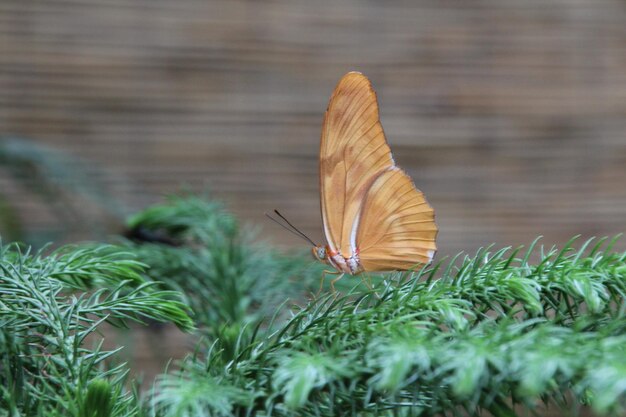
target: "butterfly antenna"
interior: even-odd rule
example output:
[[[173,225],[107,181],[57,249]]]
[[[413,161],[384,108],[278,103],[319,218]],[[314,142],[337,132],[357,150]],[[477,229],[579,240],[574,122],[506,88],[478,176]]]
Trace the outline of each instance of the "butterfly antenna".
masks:
[[[291,223],[276,209],[274,209],[274,212],[282,219],[294,230],[308,241],[314,245],[315,246],[317,246],[312,240],[296,227]]]
[[[264,214],[270,219],[279,225],[297,236],[301,237],[314,246],[319,246],[315,243],[307,236],[287,220],[278,210],[274,209],[274,211],[289,227],[279,221],[271,216],[267,213]]]

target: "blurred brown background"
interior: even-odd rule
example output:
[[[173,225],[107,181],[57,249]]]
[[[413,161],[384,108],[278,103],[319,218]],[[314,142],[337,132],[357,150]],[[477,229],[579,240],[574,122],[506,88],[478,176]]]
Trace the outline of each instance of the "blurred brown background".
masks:
[[[469,250],[494,242],[499,246],[525,244],[542,234],[546,243],[561,243],[574,235],[612,235],[626,230],[626,2],[622,0],[336,1],[143,0],[139,1],[3,0],[0,4],[0,134],[27,138],[73,155],[99,174],[103,189],[131,212],[186,184],[191,190],[210,190],[246,221],[261,225],[275,243],[287,246],[307,245],[264,219],[263,212],[278,207],[315,240],[322,240],[318,196],[317,162],[321,119],[330,94],[341,75],[352,69],[369,75],[379,95],[382,122],[398,164],[409,172],[436,210],[440,233],[440,255]],[[1,191],[20,207],[19,214],[27,230],[49,228],[54,221],[5,176],[0,181]]]
[[[72,174],[75,164],[90,176],[92,197],[68,197],[72,204],[59,204],[32,191],[0,162],[0,208],[15,208],[0,225],[4,241],[13,221],[20,224],[26,241],[94,239],[94,228],[106,235],[118,232],[124,215],[140,209],[185,185],[192,190],[210,190],[245,221],[264,227],[264,236],[285,247],[305,247],[304,243],[264,218],[263,212],[277,207],[316,241],[322,239],[318,194],[317,161],[322,116],[333,88],[345,71],[360,70],[370,77],[378,93],[383,124],[397,163],[408,171],[436,209],[441,256],[496,243],[497,247],[530,243],[539,234],[547,244],[561,244],[574,235],[592,236],[613,235],[626,230],[626,0],[464,0],[374,1],[298,0],[252,1],[230,0],[1,0],[0,5],[0,137],[10,159],[33,151],[16,137],[68,153],[75,159],[57,161],[65,185],[85,181],[83,174]],[[138,340],[124,339],[116,343],[133,345],[145,362],[158,355],[163,363],[152,367],[142,362],[136,367],[154,375],[170,357],[186,353],[180,338],[146,332]],[[103,214],[98,205],[111,205]]]

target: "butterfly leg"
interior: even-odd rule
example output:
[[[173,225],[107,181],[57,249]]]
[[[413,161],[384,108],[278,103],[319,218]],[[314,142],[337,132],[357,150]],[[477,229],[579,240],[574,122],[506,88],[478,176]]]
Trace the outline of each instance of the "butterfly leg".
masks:
[[[318,298],[323,288],[324,281],[327,274],[330,275],[337,275],[341,273],[338,271],[331,271],[325,270],[322,272],[322,276],[320,282],[320,286],[318,291],[315,296],[315,298]],[[331,281],[331,287],[334,293],[334,282],[340,278],[340,277],[336,279]]]
[[[335,283],[341,279],[344,275],[344,274],[342,271],[341,273],[337,272],[339,275],[338,277],[332,280],[331,281],[330,286],[333,293],[337,292],[336,291],[334,285]]]
[[[365,286],[371,291],[375,291],[374,290],[372,283],[372,280],[370,275],[366,273],[363,273],[361,276],[362,281]]]

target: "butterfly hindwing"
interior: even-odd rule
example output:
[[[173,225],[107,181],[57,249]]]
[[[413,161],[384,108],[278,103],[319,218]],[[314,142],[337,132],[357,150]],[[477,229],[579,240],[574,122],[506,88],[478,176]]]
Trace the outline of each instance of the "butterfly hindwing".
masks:
[[[422,264],[429,264],[436,250],[435,239],[438,231],[434,221],[434,211],[420,191],[416,189],[410,177],[399,168],[393,167],[380,174],[373,182],[364,199],[360,214],[356,237],[356,243],[359,250],[359,257],[362,268],[367,271],[407,270]]]

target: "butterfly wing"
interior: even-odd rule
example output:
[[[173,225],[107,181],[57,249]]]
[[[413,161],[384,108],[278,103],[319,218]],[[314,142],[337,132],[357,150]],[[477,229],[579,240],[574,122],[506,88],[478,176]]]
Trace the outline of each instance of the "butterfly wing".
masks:
[[[380,271],[403,270],[414,268],[420,264],[429,264],[436,250],[435,238],[438,230],[434,220],[434,211],[420,191],[416,189],[411,179],[404,171],[394,166],[384,171],[375,178],[367,192],[357,219],[357,228],[356,243],[359,250],[360,264],[365,271]]]
[[[322,217],[326,239],[332,251],[340,251],[345,256],[349,256],[353,252],[355,236],[355,220],[367,191],[373,182],[380,174],[394,165],[390,149],[386,141],[380,121],[376,95],[368,79],[360,73],[350,72],[340,80],[331,97],[324,119],[322,131],[320,153],[320,181]]]

